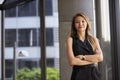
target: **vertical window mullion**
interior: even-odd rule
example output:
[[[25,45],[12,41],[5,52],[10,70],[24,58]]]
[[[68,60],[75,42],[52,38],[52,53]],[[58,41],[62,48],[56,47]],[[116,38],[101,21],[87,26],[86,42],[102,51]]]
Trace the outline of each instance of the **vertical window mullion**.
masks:
[[[39,15],[40,19],[40,32],[41,36],[40,34],[41,38],[40,40],[42,41],[40,41],[41,43],[41,60],[40,64],[41,68],[41,80],[46,80],[46,36],[45,32],[46,34],[45,27],[45,0],[39,0],[39,8],[37,8],[41,10],[39,10],[40,12],[39,13],[40,17]]]

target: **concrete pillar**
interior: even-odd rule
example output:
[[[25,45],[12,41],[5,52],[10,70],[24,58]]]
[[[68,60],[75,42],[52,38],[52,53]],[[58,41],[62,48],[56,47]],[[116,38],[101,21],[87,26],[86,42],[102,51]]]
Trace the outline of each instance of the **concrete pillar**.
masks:
[[[58,4],[59,18],[59,31],[60,47],[60,76],[61,80],[70,80],[70,79],[72,68],[69,66],[66,54],[65,45],[66,39],[69,34],[71,26],[71,22],[73,15],[74,15],[79,12],[84,12],[89,17],[92,24],[92,31],[93,35],[95,33],[94,29],[95,31],[95,27],[94,23],[95,25],[94,20],[95,22],[94,17],[94,0],[58,0]]]

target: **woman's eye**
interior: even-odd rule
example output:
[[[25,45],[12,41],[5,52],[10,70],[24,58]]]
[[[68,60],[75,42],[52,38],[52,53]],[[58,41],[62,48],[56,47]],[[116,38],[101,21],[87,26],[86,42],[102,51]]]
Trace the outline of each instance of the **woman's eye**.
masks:
[[[77,23],[79,23],[79,21],[74,22]]]
[[[81,21],[84,23],[86,21]]]

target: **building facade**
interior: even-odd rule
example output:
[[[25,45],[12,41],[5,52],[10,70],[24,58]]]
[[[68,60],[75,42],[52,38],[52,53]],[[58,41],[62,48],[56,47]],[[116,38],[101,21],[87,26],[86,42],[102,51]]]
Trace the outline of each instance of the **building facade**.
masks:
[[[17,70],[25,67],[32,68],[34,67],[39,68],[40,66],[41,51],[40,46],[41,46],[40,39],[41,41],[40,26],[39,7],[38,0],[34,0],[30,2],[10,9],[5,10],[5,52],[6,70],[6,78],[8,79],[12,77],[13,73],[13,57],[15,42],[16,44],[16,52],[17,66]],[[57,0],[45,0],[45,18],[46,36],[46,65],[49,67],[53,67],[59,69],[59,46],[58,27],[58,15],[57,4]],[[10,3],[11,2],[15,0],[7,0],[6,3]],[[23,55],[27,53],[28,57]],[[22,52],[22,56],[21,54]]]

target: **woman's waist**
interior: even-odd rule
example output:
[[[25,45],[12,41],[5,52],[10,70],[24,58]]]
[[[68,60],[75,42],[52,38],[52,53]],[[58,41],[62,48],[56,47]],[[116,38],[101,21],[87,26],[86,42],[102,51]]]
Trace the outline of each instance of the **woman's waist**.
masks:
[[[90,65],[86,65],[76,66],[77,65],[73,66],[73,70],[84,69],[93,67],[97,66],[94,64],[88,64]]]

